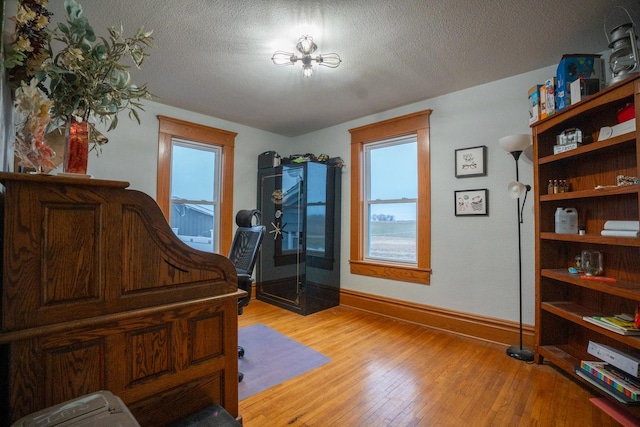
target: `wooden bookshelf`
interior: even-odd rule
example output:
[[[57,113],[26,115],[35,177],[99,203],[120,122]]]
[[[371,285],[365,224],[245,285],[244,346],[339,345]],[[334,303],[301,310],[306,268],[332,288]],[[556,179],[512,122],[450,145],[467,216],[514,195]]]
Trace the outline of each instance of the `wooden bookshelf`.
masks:
[[[629,103],[635,103],[636,117],[640,116],[640,77],[633,77],[608,88],[581,102],[532,125],[534,163],[536,308],[535,348],[536,362],[541,363],[546,360],[603,396],[615,407],[636,417],[640,417],[640,407],[626,406],[614,400],[575,374],[574,369],[583,360],[595,360],[587,351],[588,342],[593,341],[611,346],[626,352],[640,351],[640,337],[621,335],[585,321],[582,316],[626,313],[633,314],[640,300],[640,238],[605,237],[600,234],[607,220],[638,220],[640,216],[639,185],[616,186],[618,175],[637,176],[640,156],[640,139],[638,130],[602,141],[597,141],[601,127],[617,125],[617,111]],[[568,271],[583,250],[597,250],[603,252],[604,276],[615,278],[615,282],[586,280]],[[579,225],[586,225],[586,234],[556,234],[554,214],[558,207],[577,209]],[[579,128],[582,132],[586,143],[573,150],[553,155],[557,135],[569,128]],[[562,178],[569,183],[570,191],[558,194],[547,194],[548,181]]]

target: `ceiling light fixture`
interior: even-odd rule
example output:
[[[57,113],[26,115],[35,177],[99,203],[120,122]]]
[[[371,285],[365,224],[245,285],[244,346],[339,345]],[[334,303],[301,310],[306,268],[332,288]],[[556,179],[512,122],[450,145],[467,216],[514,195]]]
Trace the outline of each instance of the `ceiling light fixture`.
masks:
[[[275,65],[281,66],[292,65],[298,61],[302,62],[302,71],[304,77],[310,77],[313,73],[312,63],[315,61],[318,65],[334,68],[338,67],[342,61],[339,55],[335,53],[319,54],[315,57],[310,56],[317,49],[317,45],[313,42],[313,38],[309,36],[302,36],[298,41],[296,48],[303,55],[299,58],[296,54],[282,51],[276,51],[271,58]]]

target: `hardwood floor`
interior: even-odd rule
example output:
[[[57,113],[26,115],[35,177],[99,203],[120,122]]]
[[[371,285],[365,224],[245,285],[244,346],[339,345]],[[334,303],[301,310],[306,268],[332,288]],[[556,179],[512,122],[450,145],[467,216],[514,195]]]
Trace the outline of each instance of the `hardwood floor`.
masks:
[[[551,366],[531,364],[512,359],[505,354],[506,346],[489,343],[375,315],[347,307],[338,307],[307,316],[301,316],[253,299],[239,319],[240,327],[262,323],[332,358],[328,364],[241,401],[239,411],[246,427],[313,426],[435,426],[592,426],[605,427],[618,425],[588,401],[592,394]]]

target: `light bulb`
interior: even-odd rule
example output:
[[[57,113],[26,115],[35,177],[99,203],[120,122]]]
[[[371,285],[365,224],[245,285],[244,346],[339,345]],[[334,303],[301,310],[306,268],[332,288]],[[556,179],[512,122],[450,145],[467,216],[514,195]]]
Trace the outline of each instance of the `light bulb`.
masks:
[[[329,53],[327,54],[322,54],[317,56],[316,61],[317,62],[321,65],[326,66],[331,68],[335,68],[339,66],[342,61],[338,54],[333,53]]]
[[[293,65],[297,60],[296,56],[292,53],[281,51],[277,51],[272,55],[272,60],[274,64],[279,66],[288,65]]]
[[[313,38],[309,36],[304,36],[299,39],[299,40],[298,44],[296,46],[299,51],[304,55],[308,55],[315,51],[317,47],[317,45],[313,42]]]

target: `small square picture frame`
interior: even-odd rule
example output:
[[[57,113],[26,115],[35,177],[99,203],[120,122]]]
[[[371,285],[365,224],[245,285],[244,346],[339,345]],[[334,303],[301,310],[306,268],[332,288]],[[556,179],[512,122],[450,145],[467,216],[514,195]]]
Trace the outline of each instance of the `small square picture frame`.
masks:
[[[483,176],[487,176],[487,146],[482,145],[455,150],[455,174],[456,178],[466,178]]]
[[[475,189],[473,190],[464,190],[454,191],[455,212],[455,216],[489,216],[489,200],[488,202],[489,193],[488,189]]]

